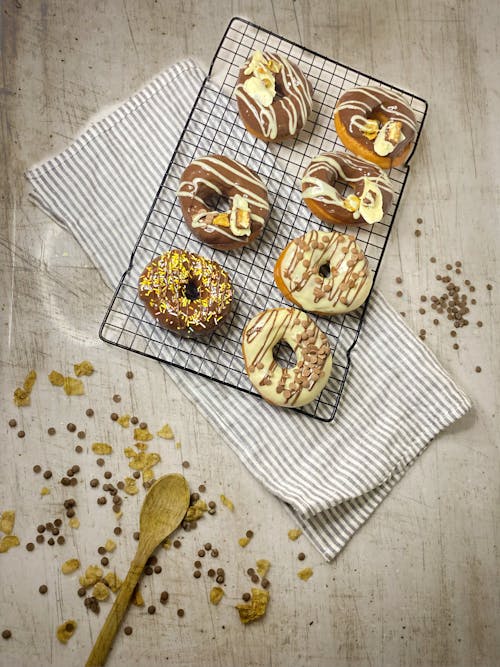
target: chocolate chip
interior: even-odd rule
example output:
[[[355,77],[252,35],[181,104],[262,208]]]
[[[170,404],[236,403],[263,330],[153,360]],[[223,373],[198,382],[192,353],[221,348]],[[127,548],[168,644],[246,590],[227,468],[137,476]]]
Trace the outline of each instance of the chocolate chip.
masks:
[[[490,284],[487,284],[486,286],[487,290],[491,291],[493,288],[494,287]]]
[[[77,592],[78,596],[80,597],[84,597],[86,594],[86,589],[84,587],[80,587]]]
[[[255,574],[251,576],[251,580],[253,583],[257,583],[259,582],[259,578],[258,575]]]
[[[12,634],[10,630],[6,629],[2,631],[2,637],[7,640],[7,639],[11,638]]]
[[[189,461],[183,461],[182,463],[182,467],[186,469],[190,467],[190,465]]]
[[[199,549],[197,553],[199,557],[204,557],[206,554],[205,550],[203,549]]]
[[[33,472],[38,474],[39,473],[41,472],[41,466],[39,465],[35,465],[33,468]]]
[[[215,509],[216,507],[216,503],[213,501],[209,501],[208,503],[208,507],[212,509]]]
[[[114,396],[113,394],[112,400],[116,403],[122,402],[121,401],[121,396],[119,394],[115,394]]]
[[[418,219],[417,217],[417,222],[418,224],[422,224],[423,223],[423,219],[419,217]]]
[[[89,417],[95,416],[94,415],[94,410],[92,408],[88,408],[85,414]]]
[[[106,479],[110,479],[112,477],[112,473],[110,471],[106,471],[105,473],[104,471],[104,478]]]
[[[137,479],[141,478],[139,477],[141,476],[139,471],[134,471],[133,474],[133,478]]]
[[[14,419],[10,419],[8,423],[11,428],[15,428],[17,425],[17,421]]]
[[[424,308],[420,308],[419,311],[419,313],[423,315],[426,312]]]
[[[78,453],[82,453],[83,451],[83,447],[79,445],[75,446],[75,452]]]
[[[223,568],[217,568],[216,573],[218,574],[216,575],[220,575],[224,576],[225,574],[225,572]]]
[[[456,331],[450,331],[450,335],[452,338],[456,338],[454,337],[458,334],[457,333]]]
[[[250,576],[250,577],[255,574],[255,572],[254,568],[248,568],[247,571],[248,576]]]
[[[34,543],[31,542],[26,544],[26,550],[31,552],[32,551],[36,548],[35,547]]]
[[[207,571],[207,575],[210,577],[214,577],[216,573],[215,574],[215,570],[211,568]]]
[[[21,430],[20,429],[17,434],[19,438],[24,438],[25,436],[25,431]]]
[[[215,558],[218,557],[219,553],[218,549],[214,548],[211,552],[211,556]]]
[[[104,459],[100,458],[99,457],[96,461],[97,465],[101,467],[104,466],[105,462]]]
[[[160,565],[156,565],[155,564],[154,569],[155,574],[157,574],[161,573],[162,569]]]
[[[403,296],[403,292],[400,290],[396,292],[396,296],[401,297]]]
[[[201,573],[200,570],[195,570],[193,573],[194,578],[199,578],[201,577]]]
[[[131,635],[133,631],[132,627],[128,626],[127,625],[124,629],[124,633],[129,636]]]
[[[130,370],[126,372],[126,378],[129,379],[133,379],[134,375],[132,371],[131,372]]]
[[[414,233],[416,237],[420,237],[421,235],[421,231],[417,229]]]
[[[45,585],[41,585],[39,588],[39,593],[43,595],[47,593],[48,591],[48,587]]]
[[[97,499],[97,504],[101,505],[105,505],[107,502],[107,501],[106,497],[102,496]]]
[[[38,536],[37,534],[36,541],[39,545],[40,544],[44,543],[45,539],[43,535],[39,534]]]
[[[77,427],[76,426],[76,425],[72,423],[68,423],[66,429],[70,432],[75,432]]]
[[[246,602],[248,602],[251,598],[251,597],[250,593],[246,592],[242,595],[242,599]]]
[[[150,605],[147,610],[149,614],[153,615],[156,611],[156,607],[154,605]]]
[[[401,284],[403,281],[404,280],[400,277],[396,277],[395,281],[397,282],[395,283]]]
[[[77,437],[80,439],[85,439],[86,435],[85,431],[80,431],[77,433]]]
[[[75,511],[72,509],[68,509],[66,513],[66,517],[69,518],[73,518],[75,515]]]
[[[482,370],[480,366],[476,366],[475,371],[476,373],[480,373]]]
[[[478,320],[477,325],[480,329],[483,325],[483,322],[482,321],[479,321]]]
[[[430,260],[431,263],[435,263],[436,262],[436,258],[435,257],[431,257]]]
[[[101,546],[97,549],[98,554],[102,555],[106,553],[106,551],[105,547]]]
[[[117,534],[117,536],[121,535],[122,531],[121,527],[117,526],[118,527],[115,527],[113,531],[116,536]]]
[[[149,565],[144,568],[144,572],[147,576],[151,576],[153,573],[153,568]]]
[[[305,558],[306,557],[304,553],[302,552],[301,551],[298,555],[298,559],[301,561],[303,561]]]
[[[139,428],[144,430],[148,428],[148,424],[146,422],[142,422],[139,424]]]
[[[208,510],[208,514],[211,515],[215,515],[216,513],[216,509],[214,508],[209,508]]]
[[[61,545],[65,543],[65,539],[64,536],[60,535],[61,536],[57,537],[57,542],[60,546]]]
[[[99,486],[99,480],[95,478],[92,478],[89,483],[92,488],[95,488]]]
[[[459,350],[459,344],[455,343],[454,345],[453,343],[453,349],[457,350],[458,348]]]
[[[56,429],[53,427],[49,427],[47,431],[50,436],[51,434],[51,436],[55,434],[56,433]]]
[[[185,614],[184,610],[183,609],[179,609],[177,610],[177,614],[179,617],[183,617]]]
[[[139,540],[140,536],[140,532],[137,531],[133,533],[133,539],[137,541]]]
[[[137,425],[139,422],[138,418],[136,416],[132,416],[130,421],[133,425]]]
[[[199,485],[198,489],[200,493],[205,493],[206,491],[206,486],[202,484],[200,485]]]
[[[208,542],[204,544],[204,547],[207,552],[211,550],[212,548],[212,544],[209,542]]]
[[[216,578],[216,582],[220,584],[224,583],[225,579],[223,575],[218,575]]]
[[[160,600],[162,604],[166,604],[169,598],[169,593],[166,591],[162,591],[160,595]]]
[[[63,477],[61,480],[61,484],[65,486],[69,486],[71,482],[71,480],[67,477]]]
[[[250,539],[253,538],[254,534],[252,530],[248,530],[247,532],[246,530],[246,537]]]
[[[262,578],[261,583],[262,588],[267,589],[270,585],[270,581],[266,578]]]
[[[114,413],[111,413],[110,417],[112,421],[117,421],[119,419],[119,415],[117,413],[113,412]]]

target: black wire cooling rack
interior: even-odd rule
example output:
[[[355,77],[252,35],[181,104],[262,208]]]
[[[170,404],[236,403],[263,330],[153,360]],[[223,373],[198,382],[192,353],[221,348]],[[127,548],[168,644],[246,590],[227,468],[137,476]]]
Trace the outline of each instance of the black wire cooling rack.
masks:
[[[245,372],[241,346],[242,331],[248,320],[261,310],[288,305],[273,282],[273,268],[279,253],[290,240],[312,229],[332,229],[314,218],[300,198],[300,178],[310,159],[319,153],[343,148],[337,138],[332,119],[337,99],[344,90],[361,85],[378,85],[401,92],[414,110],[419,126],[418,139],[428,104],[422,99],[316,53],[243,19],[233,18],[230,23],[216,52],[132,254],[129,267],[119,283],[100,329],[100,336],[104,341],[172,365],[257,396]],[[261,238],[242,250],[230,252],[217,251],[199,242],[184,223],[176,194],[182,172],[193,159],[210,153],[225,154],[252,168],[267,185],[271,207],[271,217]],[[174,247],[185,249],[214,259],[227,270],[233,282],[234,298],[230,319],[206,339],[184,339],[159,327],[146,310],[137,293],[138,278],[144,267],[155,256]],[[312,117],[297,138],[280,144],[266,144],[247,133],[238,116],[234,93],[240,68],[256,48],[278,53],[297,63],[310,81],[314,89]],[[312,316],[329,338],[334,360],[331,378],[319,398],[298,411],[323,421],[331,421],[334,417],[350,366],[350,353],[358,337],[367,303],[357,311],[332,318]],[[393,168],[389,174],[395,192],[391,209],[380,223],[349,228],[364,251],[376,276],[410,169]],[[286,345],[275,351],[281,364],[291,364],[293,353]],[[346,232],[347,228],[339,226],[337,231]]]

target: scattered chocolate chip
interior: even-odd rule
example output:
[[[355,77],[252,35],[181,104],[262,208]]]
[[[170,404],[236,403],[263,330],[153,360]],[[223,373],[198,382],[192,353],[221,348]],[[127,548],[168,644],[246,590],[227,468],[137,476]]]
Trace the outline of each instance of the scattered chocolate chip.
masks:
[[[216,578],[216,582],[220,584],[224,583],[225,579],[223,575],[218,575]]]
[[[478,320],[477,325],[480,329],[483,325],[483,322],[482,321],[479,321]]]
[[[435,263],[436,262],[436,258],[435,257],[431,257],[430,260],[431,263]]]
[[[262,578],[261,583],[262,588],[266,589],[269,588],[270,584],[270,581],[266,578]]]
[[[107,502],[107,501],[106,497],[102,496],[97,499],[97,504],[101,505],[105,505]]]
[[[80,597],[84,597],[86,594],[86,589],[84,587],[80,587],[77,592],[78,596]]]
[[[217,568],[216,573],[218,574],[216,575],[220,575],[224,576],[225,574],[225,572],[223,568]]]
[[[139,531],[137,531],[133,533],[133,539],[137,541],[139,540],[140,536],[140,535]],[[175,547],[175,542],[174,545]]]
[[[36,536],[36,541],[39,545],[40,544],[44,543],[45,539],[43,535],[41,534],[40,534]]]
[[[155,574],[157,574],[161,573],[162,569],[160,565],[156,565],[155,564],[154,569]]]
[[[117,526],[116,526],[113,531],[115,535],[119,536],[120,534],[121,536],[122,531],[121,527]]]
[[[78,453],[82,453],[83,451],[83,447],[79,445],[75,446],[75,452]]]
[[[247,532],[246,530],[246,537],[250,539],[253,538],[254,534],[252,530],[248,530]]]
[[[153,568],[149,565],[144,568],[144,572],[147,576],[151,576],[153,573]]]
[[[94,410],[92,408],[88,408],[86,411],[86,416],[90,417],[94,416]]]
[[[486,286],[487,290],[491,291],[493,288],[494,287],[490,284],[487,284]]]
[[[209,501],[208,503],[208,507],[212,509],[215,509],[216,508],[216,504],[215,501]]]
[[[100,562],[105,567],[107,567],[109,565],[109,561],[108,557],[103,557]]]
[[[186,469],[190,467],[190,465],[189,461],[183,461],[182,463],[182,467]]]
[[[105,462],[104,459],[100,458],[99,457],[96,461],[97,465],[101,467],[104,466]]]
[[[183,617],[185,613],[183,609],[178,609],[177,612],[177,614],[179,617]]]
[[[50,546],[53,546],[55,543],[55,541],[52,537],[48,539],[47,542]]]
[[[119,394],[115,394],[114,396],[113,394],[112,400],[116,403],[122,402],[121,401],[121,396]]]
[[[131,372],[130,370],[126,372],[126,378],[129,379],[133,379],[134,375],[132,371]]]
[[[69,486],[71,482],[71,480],[67,477],[63,477],[61,480],[61,484],[65,486]]]
[[[205,550],[203,549],[199,549],[197,553],[199,557],[204,557],[206,554]]]
[[[418,219],[417,217],[417,222],[418,224],[422,224],[423,223],[423,219],[419,217]]]
[[[43,595],[47,593],[48,591],[48,587],[45,585],[41,585],[39,588],[39,593]]]
[[[106,551],[105,547],[101,546],[99,547],[98,547],[97,551],[99,555],[102,555],[106,553]]]
[[[404,280],[400,277],[396,277],[395,281],[397,282],[395,283],[401,284],[403,281]]]
[[[475,371],[476,373],[480,373],[482,370],[480,366],[476,366]]]
[[[34,543],[30,542],[26,544],[26,550],[31,552],[32,551],[36,548],[35,547]]]
[[[201,573],[200,570],[195,570],[193,573],[194,578],[199,578],[201,577]]]
[[[70,432],[75,432],[77,427],[76,426],[76,425],[72,423],[68,423],[67,426],[67,430]]]
[[[199,569],[200,567],[201,569],[202,565],[201,561],[198,560],[194,562],[194,567]]]
[[[208,542],[204,544],[204,548],[207,552],[211,550],[212,548],[212,544],[209,542]]]
[[[96,478],[92,478],[89,483],[92,488],[95,488],[99,486],[99,480]]]
[[[110,471],[106,471],[105,473],[104,471],[104,478],[106,479],[110,479],[112,477],[112,473]]]
[[[160,600],[162,604],[166,604],[169,598],[169,593],[166,591],[162,591],[160,595]]]
[[[25,436],[25,431],[21,430],[20,429],[17,434],[19,438],[24,438]]]
[[[35,465],[33,468],[33,472],[37,474],[41,472],[41,466],[39,465]]]
[[[247,571],[248,576],[250,576],[250,577],[255,574],[255,572],[254,568],[248,568]]]
[[[215,574],[215,570],[211,568],[207,571],[207,575],[210,577],[214,577],[216,573]]]
[[[251,580],[253,583],[257,583],[259,582],[259,578],[257,574],[255,574],[251,576]]]
[[[144,430],[148,428],[148,424],[146,422],[142,422],[139,424],[139,428]]]
[[[66,512],[66,517],[69,518],[73,518],[75,515],[75,511],[72,509],[68,509]]]
[[[243,592],[242,599],[246,602],[248,602],[251,598],[251,597],[250,593],[246,592],[244,594]]]
[[[119,481],[117,484],[117,488],[120,490],[123,490],[125,487],[125,485],[123,481]]]
[[[156,611],[156,607],[154,605],[150,605],[147,610],[150,615],[153,615]]]
[[[140,472],[138,471],[134,471],[133,476],[133,478],[138,479],[140,478]]]
[[[211,556],[215,558],[218,557],[219,553],[218,549],[214,548],[211,552]]]
[[[138,418],[136,416],[132,416],[130,421],[133,425],[137,425],[139,422]]]
[[[421,235],[421,231],[417,229],[414,233],[416,237],[420,237]]]
[[[56,431],[57,430],[53,427],[49,427],[47,431],[50,436],[55,435]]]
[[[65,543],[65,539],[64,536],[60,535],[61,536],[57,537],[57,542],[60,546],[61,545]]]
[[[396,292],[396,296],[401,297],[403,296],[403,292],[400,290]]]
[[[14,419],[10,419],[8,423],[11,428],[15,428],[17,425],[17,421]]]
[[[132,627],[128,626],[127,625],[124,629],[124,633],[129,636],[130,635],[131,635],[133,631]]]
[[[214,515],[216,513],[216,509],[214,508],[209,508],[208,510],[208,514],[210,515]]]
[[[424,308],[420,308],[419,311],[419,313],[423,315],[426,312]]]
[[[453,345],[453,349],[457,350],[458,348],[459,350],[459,344],[455,343]]]
[[[85,439],[86,435],[85,431],[80,431],[77,433],[77,437],[80,439]]]
[[[119,419],[119,415],[117,413],[113,412],[114,413],[111,413],[110,417],[112,421],[117,421]]]
[[[2,631],[2,637],[7,640],[8,639],[10,639],[12,635],[11,631],[8,629],[6,629]]]
[[[457,332],[453,330],[450,332],[450,336],[455,337],[456,337],[457,333]]]
[[[206,491],[206,486],[202,484],[200,485],[199,485],[198,489],[200,493],[205,493]]]

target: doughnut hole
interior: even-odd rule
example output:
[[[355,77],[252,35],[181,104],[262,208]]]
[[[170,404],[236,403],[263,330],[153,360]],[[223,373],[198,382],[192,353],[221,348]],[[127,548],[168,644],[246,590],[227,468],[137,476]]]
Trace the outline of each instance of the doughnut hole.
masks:
[[[324,278],[328,278],[329,277],[331,272],[329,263],[324,263],[319,267],[318,271],[320,275]]]
[[[191,301],[198,299],[200,295],[197,284],[194,280],[190,280],[186,283],[184,293],[185,297]]]
[[[274,360],[278,363],[280,367],[289,369],[294,368],[297,364],[297,358],[293,349],[285,340],[281,340],[273,349],[273,356]]]
[[[209,210],[216,211],[220,213],[225,213],[231,210],[232,202],[227,197],[221,196],[214,196],[207,199],[206,202],[207,207]]]

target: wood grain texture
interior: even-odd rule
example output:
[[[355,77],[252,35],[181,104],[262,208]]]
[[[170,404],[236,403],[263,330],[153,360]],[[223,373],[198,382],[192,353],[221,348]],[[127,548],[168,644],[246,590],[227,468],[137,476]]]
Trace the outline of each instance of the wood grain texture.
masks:
[[[159,473],[184,472],[193,490],[206,481],[206,498],[218,501],[217,513],[200,521],[196,530],[180,534],[183,547],[158,553],[162,573],[144,579],[145,608],[131,607],[126,620],[135,633],[118,636],[107,664],[250,666],[376,667],[383,666],[493,667],[500,663],[499,553],[499,358],[496,342],[500,322],[498,295],[498,159],[498,3],[482,0],[401,2],[376,0],[237,2],[122,0],[80,2],[76,0],[3,0],[1,18],[1,183],[2,225],[0,231],[1,298],[0,510],[16,509],[16,528],[23,546],[0,556],[0,630],[11,628],[11,640],[0,639],[1,667],[83,664],[111,603],[103,603],[100,618],[87,611],[77,593],[79,572],[65,577],[59,568],[66,559],[77,556],[84,567],[100,561],[96,549],[110,537],[116,522],[110,507],[95,504],[102,490],[90,488],[88,480],[109,468],[115,481],[128,473],[126,458],[115,453],[104,468],[97,468],[89,443],[108,440],[119,450],[131,443],[128,434],[108,418],[111,412],[136,414],[156,430],[168,421],[181,448],[166,440],[155,444],[162,456]],[[74,240],[28,201],[24,169],[64,148],[96,112],[123,99],[173,61],[190,55],[206,67],[231,16],[241,15],[333,58],[415,92],[428,100],[430,110],[377,284],[414,330],[427,329],[427,343],[473,400],[473,412],[438,438],[334,563],[326,564],[302,538],[294,544],[286,538],[291,522],[277,500],[265,493],[209,424],[153,362],[102,344],[96,333],[111,294]],[[438,293],[435,275],[457,260],[463,261],[463,274],[476,288],[477,305],[471,313],[471,325],[458,331],[459,350],[452,349],[448,325],[433,326],[431,313],[419,314],[421,295]],[[250,584],[246,571],[259,558],[270,559],[271,601],[265,621],[242,627],[233,608]],[[226,569],[226,596],[217,608],[207,602],[212,580],[191,576],[197,551],[207,539],[221,551],[214,565]],[[62,515],[62,500],[75,497],[81,528],[64,528],[65,545],[39,545],[29,554],[24,545],[35,538],[37,525]],[[124,500],[123,533],[109,561],[123,578],[133,555],[141,493]],[[53,368],[70,374],[73,362],[91,359],[97,372],[85,380],[87,396],[69,398],[47,382],[47,375]],[[11,394],[32,367],[40,374],[28,408],[16,409]],[[78,621],[78,631],[65,647],[56,640],[56,626],[71,617]],[[58,481],[75,462],[81,466],[80,484],[67,490]],[[304,551],[315,575],[306,583],[297,578],[299,551]],[[48,483],[31,470],[36,463],[55,474]],[[87,432],[81,442],[65,429],[69,421]],[[6,422],[14,416],[27,436],[20,440]],[[250,528],[256,535],[244,550],[236,542]],[[235,501],[234,514],[219,504],[221,492]],[[161,590],[170,592],[168,605],[158,604]],[[396,296],[396,276],[403,276],[401,299]],[[414,235],[417,217],[423,218],[420,238]],[[44,483],[53,490],[50,496],[39,498]],[[44,582],[50,590],[43,597],[37,590]],[[150,603],[158,607],[155,616],[145,612]],[[87,406],[95,409],[94,418],[84,416]],[[123,396],[119,406],[111,400],[116,392]],[[58,429],[55,436],[46,435],[49,425]],[[134,380],[124,378],[127,369],[134,370]],[[79,441],[85,451],[75,454]]]

